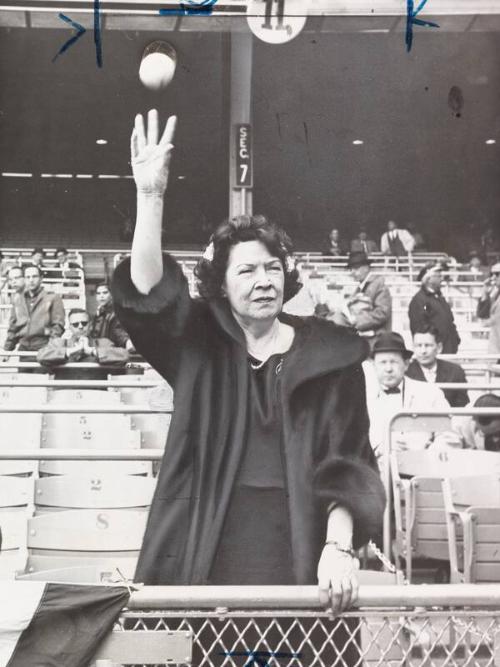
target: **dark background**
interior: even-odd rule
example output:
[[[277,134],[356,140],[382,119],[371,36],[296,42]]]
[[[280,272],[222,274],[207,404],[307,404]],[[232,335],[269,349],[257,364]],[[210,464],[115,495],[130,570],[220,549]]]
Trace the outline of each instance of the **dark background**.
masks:
[[[300,249],[320,249],[331,226],[337,226],[349,239],[365,224],[376,241],[391,217],[404,227],[412,224],[424,233],[431,248],[464,255],[469,248],[478,247],[480,235],[489,226],[497,229],[500,210],[500,48],[498,32],[457,33],[423,29],[416,33],[412,52],[406,54],[403,34],[321,33],[306,31],[287,45],[273,46],[254,40],[253,100],[254,152],[254,211],[267,214],[285,226]],[[132,180],[41,179],[40,173],[129,174],[129,136],[134,114],[156,105],[164,118],[174,111],[180,118],[166,214],[169,244],[190,245],[203,244],[212,227],[228,213],[229,35],[221,32],[157,34],[153,32],[109,31],[103,33],[104,68],[97,68],[91,30],[55,62],[51,59],[71,33],[65,29],[0,29],[0,172],[33,172],[33,179],[0,178],[0,245],[67,245],[73,247],[121,247],[124,227],[134,216],[134,188]],[[139,82],[137,72],[143,47],[156,38],[167,39],[177,48],[179,60],[174,82],[160,94],[149,93]],[[109,140],[106,146],[96,145],[98,137]],[[484,144],[488,138],[498,139],[494,146]]]

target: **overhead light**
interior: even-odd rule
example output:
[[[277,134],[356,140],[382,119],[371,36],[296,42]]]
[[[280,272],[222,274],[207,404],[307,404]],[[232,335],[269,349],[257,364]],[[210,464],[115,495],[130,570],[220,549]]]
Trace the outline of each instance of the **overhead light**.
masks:
[[[353,145],[363,145],[363,140],[362,140],[357,139],[352,141]]]
[[[496,144],[496,140],[494,139],[488,139],[484,142],[488,145],[492,145]]]
[[[186,176],[182,175],[180,175],[176,178],[178,178],[178,180],[185,180]]]
[[[96,144],[101,145],[105,145],[109,142],[105,139],[97,139],[96,142]]]

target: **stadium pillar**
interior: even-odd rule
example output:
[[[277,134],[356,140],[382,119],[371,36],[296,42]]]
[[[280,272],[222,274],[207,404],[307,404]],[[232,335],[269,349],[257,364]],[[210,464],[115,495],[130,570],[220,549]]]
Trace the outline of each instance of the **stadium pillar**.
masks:
[[[230,194],[229,209],[230,217],[237,215],[252,213],[252,198],[253,176],[251,108],[252,54],[252,33],[231,33],[230,88],[230,180]]]

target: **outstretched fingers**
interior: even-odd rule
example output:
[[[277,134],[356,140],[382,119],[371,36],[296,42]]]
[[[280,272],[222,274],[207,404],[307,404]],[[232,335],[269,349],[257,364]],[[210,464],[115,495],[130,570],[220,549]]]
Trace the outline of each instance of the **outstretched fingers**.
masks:
[[[150,146],[154,146],[158,143],[159,125],[158,117],[158,113],[156,109],[151,109],[148,111],[147,130],[147,141]]]
[[[168,118],[168,119],[162,136],[160,140],[160,146],[166,147],[169,145],[173,145],[173,143],[177,122],[177,116],[173,115]]]
[[[146,136],[145,132],[144,119],[142,114],[137,114],[135,118],[134,131],[136,142],[137,151],[140,152],[145,148],[146,144]]]

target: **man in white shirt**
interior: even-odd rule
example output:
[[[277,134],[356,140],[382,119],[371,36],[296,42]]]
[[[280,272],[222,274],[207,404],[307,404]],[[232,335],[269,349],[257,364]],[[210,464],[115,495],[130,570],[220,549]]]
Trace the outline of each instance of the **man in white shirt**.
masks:
[[[367,378],[367,402],[370,419],[370,441],[379,461],[384,451],[388,435],[389,424],[393,416],[402,410],[424,411],[434,409],[448,410],[450,406],[441,390],[434,385],[414,380],[404,376],[413,353],[405,347],[404,339],[396,332],[381,333],[374,344],[372,351],[374,377],[371,383]],[[392,438],[392,447],[400,451],[408,449],[424,449],[429,446],[433,437],[431,433],[395,433]]]
[[[407,230],[398,228],[396,221],[390,220],[387,224],[387,231],[381,236],[381,252],[387,255],[391,255],[397,257],[405,255],[413,251],[415,244],[414,238]]]

